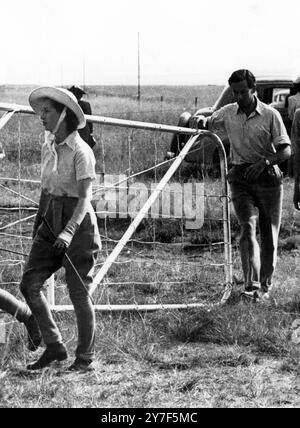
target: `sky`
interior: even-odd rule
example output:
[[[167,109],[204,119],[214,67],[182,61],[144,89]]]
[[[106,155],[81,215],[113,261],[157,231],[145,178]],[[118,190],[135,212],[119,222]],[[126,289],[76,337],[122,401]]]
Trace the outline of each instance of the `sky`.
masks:
[[[1,61],[0,74],[0,84],[68,85],[73,83],[81,85],[136,85],[138,77],[138,32],[140,41],[140,71],[141,85],[157,84],[172,85],[223,84],[235,69],[248,68],[257,75],[282,75],[291,74],[300,75],[300,30],[300,0],[123,0],[0,0]]]

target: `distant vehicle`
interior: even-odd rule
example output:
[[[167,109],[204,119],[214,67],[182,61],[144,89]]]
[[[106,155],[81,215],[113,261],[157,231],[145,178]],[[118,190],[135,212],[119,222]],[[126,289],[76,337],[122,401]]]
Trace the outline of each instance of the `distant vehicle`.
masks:
[[[256,81],[257,95],[261,101],[272,106],[277,109],[280,113],[289,135],[291,131],[291,121],[288,116],[288,97],[294,94],[294,87],[295,79],[288,77],[257,77]],[[198,144],[196,149],[186,156],[185,161],[194,164],[198,164],[202,169],[209,170],[214,170],[219,168],[219,157],[218,150],[212,139],[206,136]],[[227,84],[214,105],[210,107],[205,107],[198,110],[192,114],[202,115],[208,118],[215,111],[226,105],[234,102],[232,91]],[[176,156],[187,141],[187,137],[182,135],[173,135],[169,151],[167,157]],[[183,112],[179,119],[178,126],[189,127],[189,122],[192,115],[190,112]],[[228,139],[222,139],[228,157],[230,150]],[[285,173],[288,172],[289,166],[287,162],[281,167]]]
[[[284,90],[279,90],[278,92],[274,94],[272,103],[270,105],[276,109],[285,108],[287,107],[288,97],[290,94],[290,90],[288,89],[282,89]]]

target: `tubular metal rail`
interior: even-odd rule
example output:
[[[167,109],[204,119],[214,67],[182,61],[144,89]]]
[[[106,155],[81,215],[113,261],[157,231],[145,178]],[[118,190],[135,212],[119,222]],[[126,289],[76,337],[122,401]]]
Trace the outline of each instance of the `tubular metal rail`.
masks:
[[[182,162],[190,150],[200,137],[207,135],[214,140],[218,148],[221,172],[222,192],[220,199],[222,200],[223,218],[224,248],[224,253],[225,285],[222,297],[218,305],[225,304],[231,294],[233,278],[232,265],[232,256],[229,196],[227,178],[227,159],[225,150],[221,139],[216,135],[209,131],[152,123],[119,119],[92,115],[86,115],[86,120],[97,124],[156,131],[179,134],[190,135],[189,139],[173,162],[170,167],[148,199],[138,213],[129,227],[108,257],[100,270],[94,278],[90,293],[91,296],[98,286],[103,280],[109,269],[116,260],[122,250],[146,215],[149,209],[159,196]],[[172,308],[177,309],[192,307],[206,307],[211,305],[200,303],[192,304],[167,304],[145,305],[96,305],[95,309],[104,311],[133,310],[145,310],[168,309]],[[0,118],[0,131],[16,113],[29,114],[35,114],[31,107],[22,105],[4,103],[0,103],[0,110],[7,112]],[[61,306],[55,305],[54,298],[54,291],[50,290],[52,309],[59,311],[71,310],[73,306]]]

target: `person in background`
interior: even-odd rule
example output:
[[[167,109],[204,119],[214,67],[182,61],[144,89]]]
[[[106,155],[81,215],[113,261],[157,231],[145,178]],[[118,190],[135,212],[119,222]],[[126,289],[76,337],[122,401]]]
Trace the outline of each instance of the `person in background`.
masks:
[[[0,289],[0,310],[5,312],[15,317],[17,321],[24,324],[27,330],[28,338],[28,348],[31,352],[37,350],[40,344],[42,339],[40,331],[37,323],[29,308],[25,303],[18,299],[10,293],[5,290]]]
[[[294,95],[288,97],[288,116],[291,121],[293,121],[295,112],[299,107],[300,109],[300,81],[297,81],[294,85],[293,89]]]
[[[292,149],[294,157],[294,193],[293,200],[296,210],[300,211],[300,108],[295,111],[292,127]]]
[[[42,339],[40,331],[37,323],[28,306],[23,302],[7,291],[0,288],[0,311],[7,313],[16,318],[17,321],[24,324],[27,330],[28,338],[28,348],[31,352],[37,350],[40,344]],[[5,154],[2,158],[0,153],[0,159],[4,158]],[[0,148],[2,148],[1,145],[0,143]]]
[[[234,72],[228,80],[236,102],[225,106],[213,113],[211,117],[195,116],[191,119],[191,127],[203,127],[220,135],[227,135],[230,143],[230,158],[232,166],[228,174],[228,181],[230,185],[233,206],[241,228],[240,251],[244,276],[245,290],[244,295],[254,299],[267,300],[273,284],[273,276],[277,260],[277,249],[279,232],[281,220],[283,193],[282,174],[278,165],[288,159],[291,155],[290,140],[279,112],[270,106],[263,103],[256,96],[256,80],[254,76],[249,70],[242,69]],[[257,218],[259,222],[260,238],[260,246],[256,236],[256,230]]]
[[[74,85],[69,88],[69,91],[73,93],[77,99],[78,103],[82,110],[84,114],[91,115],[92,115],[92,111],[90,103],[87,101],[82,99],[83,95],[87,94],[86,93],[81,87]],[[95,146],[96,142],[93,136],[93,123],[91,122],[87,122],[84,128],[78,130],[79,134],[84,141],[92,148]]]
[[[96,257],[101,245],[96,216],[91,204],[92,192],[92,182],[95,178],[95,158],[92,150],[81,138],[78,131],[86,125],[85,116],[74,95],[66,89],[50,87],[42,87],[34,90],[29,97],[29,102],[34,111],[39,115],[46,132],[41,157],[41,196],[33,233],[34,238],[28,260],[25,266],[20,288],[39,326],[46,348],[44,352],[37,361],[27,366],[28,370],[39,370],[49,365],[54,361],[62,361],[67,359],[67,349],[63,343],[61,335],[42,290],[45,281],[61,267],[65,268],[68,291],[75,310],[78,330],[78,342],[75,360],[68,370],[93,370],[95,330],[95,317],[94,308],[89,293],[89,289],[92,283]]]

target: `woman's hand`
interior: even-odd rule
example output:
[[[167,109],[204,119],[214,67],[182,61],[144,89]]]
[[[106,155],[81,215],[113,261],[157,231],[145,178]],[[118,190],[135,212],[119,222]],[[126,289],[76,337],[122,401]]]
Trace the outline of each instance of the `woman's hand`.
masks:
[[[79,226],[78,224],[71,219],[66,226],[62,232],[60,233],[53,246],[55,254],[58,255],[62,255],[67,249],[70,245],[73,238]]]
[[[70,245],[74,235],[85,216],[90,202],[92,191],[92,179],[84,179],[79,181],[77,185],[78,189],[78,196],[79,194],[78,202],[75,208],[72,216],[65,228],[59,235],[53,245],[53,248],[56,255],[59,256],[63,255]]]
[[[62,256],[64,254],[68,247],[65,241],[58,237],[53,245],[53,249],[56,256]]]

